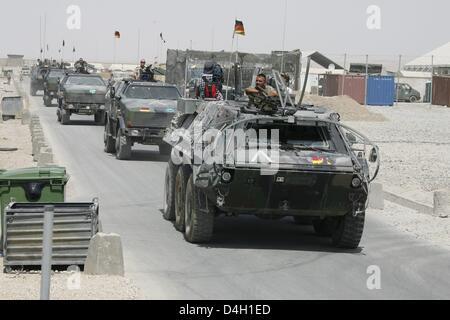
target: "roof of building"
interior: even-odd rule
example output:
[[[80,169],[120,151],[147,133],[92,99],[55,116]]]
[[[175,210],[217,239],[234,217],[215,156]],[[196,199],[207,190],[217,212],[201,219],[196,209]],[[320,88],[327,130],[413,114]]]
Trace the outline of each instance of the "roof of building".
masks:
[[[405,65],[405,69],[413,70],[414,69],[418,70],[422,67],[431,67],[432,65],[437,66],[443,66],[450,65],[450,42],[449,42],[435,49],[430,52],[415,59]]]

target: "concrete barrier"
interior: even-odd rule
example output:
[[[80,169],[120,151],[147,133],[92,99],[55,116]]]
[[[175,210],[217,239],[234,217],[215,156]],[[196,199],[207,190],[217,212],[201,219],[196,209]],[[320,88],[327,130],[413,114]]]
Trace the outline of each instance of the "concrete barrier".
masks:
[[[122,244],[120,235],[114,234],[97,233],[91,240],[85,265],[84,272],[89,275],[109,275],[124,276],[124,265]]]
[[[433,215],[433,208],[424,204],[420,203],[417,202],[389,191],[384,191],[384,194],[385,200],[413,210],[415,210],[422,213]]]
[[[45,166],[53,164],[54,160],[53,156],[52,149],[48,147],[42,147],[39,153],[39,155],[37,159],[38,161],[38,166]]]
[[[434,215],[438,217],[444,218],[448,218],[450,214],[450,190],[439,190],[434,192]]]
[[[369,207],[373,209],[384,210],[384,198],[383,185],[379,183],[373,183],[370,185],[369,200]]]
[[[26,109],[25,109],[22,115],[22,125],[26,125],[30,123],[31,121],[31,116],[30,112]]]

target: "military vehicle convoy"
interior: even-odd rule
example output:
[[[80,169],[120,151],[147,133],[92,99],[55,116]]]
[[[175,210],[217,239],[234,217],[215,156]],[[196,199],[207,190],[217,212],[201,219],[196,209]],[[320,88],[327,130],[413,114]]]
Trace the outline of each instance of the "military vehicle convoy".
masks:
[[[175,114],[177,107],[177,100],[182,97],[176,86],[155,82],[150,82],[130,79],[117,82],[110,88],[106,98],[106,121],[104,135],[105,152],[110,153],[115,153],[117,159],[122,160],[129,160],[131,157],[131,152],[133,144],[154,145],[158,145],[160,153],[164,155],[170,154],[171,148],[167,143],[163,141],[166,130]]]
[[[57,96],[59,83],[66,75],[67,70],[56,68],[50,68],[47,72],[44,78],[44,94],[43,99],[45,107],[51,106],[53,99],[57,99]]]
[[[363,232],[370,184],[377,176],[380,164],[378,147],[362,134],[340,123],[340,116],[330,111],[312,106],[296,106],[280,99],[277,107],[271,100],[263,104],[265,109],[250,107],[247,101],[203,101],[183,99],[179,101],[177,114],[165,139],[172,144],[173,149],[166,172],[165,189],[166,208],[163,215],[166,220],[174,221],[175,228],[183,233],[186,240],[192,243],[204,243],[212,240],[215,217],[220,215],[233,216],[248,214],[267,219],[279,219],[292,216],[297,223],[310,223],[320,235],[331,237],[333,244],[339,248],[358,248]]]
[[[63,79],[59,83],[57,95],[58,99],[57,120],[63,125],[67,125],[70,121],[71,114],[88,115],[94,115],[95,122],[100,125],[104,125],[105,117],[105,98],[107,87],[101,76],[96,75],[73,73],[67,73]]]

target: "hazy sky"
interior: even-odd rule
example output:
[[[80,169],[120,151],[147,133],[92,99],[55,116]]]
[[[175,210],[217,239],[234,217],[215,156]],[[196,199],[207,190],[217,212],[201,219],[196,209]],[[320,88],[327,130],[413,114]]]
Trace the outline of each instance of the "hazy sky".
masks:
[[[114,30],[122,32],[122,39],[117,42],[116,60],[123,62],[136,62],[141,56],[151,60],[168,48],[188,49],[192,40],[192,48],[200,50],[230,50],[235,17],[245,23],[247,37],[239,37],[239,51],[263,53],[282,49],[285,8],[285,0],[236,0],[218,1],[192,0],[184,1],[166,0],[162,1],[148,0],[34,0],[2,0],[0,24],[0,57],[5,57],[7,53],[20,53],[29,58],[38,57],[40,48],[39,23],[41,17],[47,14],[47,31],[46,40],[50,49],[49,56],[58,57],[58,50],[64,39],[66,43],[65,58],[72,58],[72,46],[76,47],[78,56],[93,61],[112,61],[114,56]],[[285,49],[318,50],[331,55],[344,54],[406,55],[411,57],[423,54],[449,41],[450,22],[448,16],[450,9],[450,0],[332,0],[312,1],[288,0],[287,26]],[[369,5],[378,5],[381,10],[381,30],[368,30],[366,23],[369,16],[366,12]],[[69,17],[65,10],[71,5],[78,5],[81,10],[81,30],[69,30],[66,25]],[[141,29],[141,51],[138,55],[138,33]],[[164,47],[158,37],[161,31],[167,42]]]

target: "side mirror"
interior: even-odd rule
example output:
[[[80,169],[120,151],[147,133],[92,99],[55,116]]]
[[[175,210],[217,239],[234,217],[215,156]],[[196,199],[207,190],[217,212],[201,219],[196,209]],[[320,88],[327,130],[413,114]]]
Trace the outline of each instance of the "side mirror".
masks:
[[[369,160],[372,164],[373,163],[377,162],[379,156],[378,153],[378,149],[374,147],[371,151],[370,153]]]
[[[357,141],[356,137],[351,133],[346,133],[347,140],[352,144],[355,144]]]

